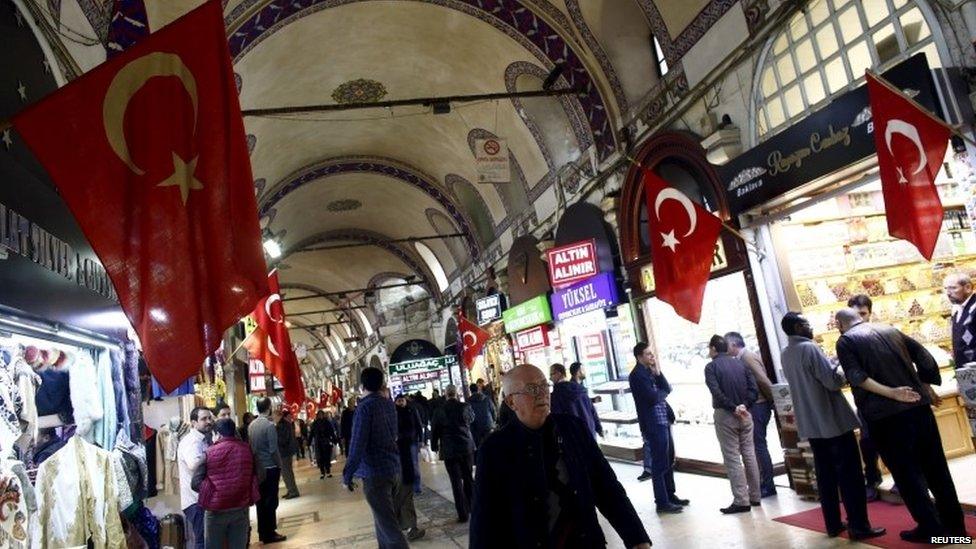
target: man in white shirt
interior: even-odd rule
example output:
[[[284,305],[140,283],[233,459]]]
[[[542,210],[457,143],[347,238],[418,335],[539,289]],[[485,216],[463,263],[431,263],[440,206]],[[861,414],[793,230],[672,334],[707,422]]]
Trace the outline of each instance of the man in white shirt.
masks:
[[[191,411],[190,416],[191,429],[180,440],[178,450],[178,461],[180,480],[180,492],[181,504],[187,525],[187,530],[192,532],[193,547],[197,549],[204,549],[204,511],[198,505],[198,493],[194,491],[191,486],[194,471],[205,458],[205,451],[208,445],[213,427],[214,419],[212,412],[207,407],[196,407]]]

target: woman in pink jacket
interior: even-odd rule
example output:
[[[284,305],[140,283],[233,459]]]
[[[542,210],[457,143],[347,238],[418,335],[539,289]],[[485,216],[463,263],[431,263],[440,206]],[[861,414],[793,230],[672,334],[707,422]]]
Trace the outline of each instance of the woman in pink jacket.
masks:
[[[219,419],[214,426],[215,441],[206,451],[205,459],[194,472],[192,487],[199,492],[199,506],[205,510],[205,549],[236,549],[248,547],[249,507],[259,500],[258,482],[252,453],[249,445],[236,436],[236,425],[232,419]]]

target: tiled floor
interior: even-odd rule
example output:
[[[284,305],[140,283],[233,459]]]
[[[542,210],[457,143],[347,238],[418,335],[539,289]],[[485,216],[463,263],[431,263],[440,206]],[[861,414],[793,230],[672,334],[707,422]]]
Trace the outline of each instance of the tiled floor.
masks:
[[[831,540],[822,534],[774,522],[772,518],[817,507],[816,503],[801,501],[787,487],[779,487],[780,496],[763,500],[763,507],[745,515],[723,516],[717,510],[731,501],[728,482],[723,479],[684,474],[677,474],[678,494],[693,500],[684,514],[673,516],[659,516],[654,512],[650,483],[636,483],[639,467],[615,462],[614,466],[652,539],[655,548],[753,548],[757,547],[814,549],[832,547],[867,547],[847,540]],[[335,547],[376,548],[370,512],[360,492],[351,493],[341,488],[338,474],[332,479],[319,480],[317,471],[304,461],[296,466],[302,498],[282,502],[279,511],[280,531],[290,539],[276,547],[317,549]],[[467,547],[467,527],[456,523],[448,477],[441,464],[423,464],[424,493],[416,502],[421,526],[428,530],[427,538],[411,545],[420,548],[442,548]],[[602,522],[611,548],[620,548],[624,545],[607,523]],[[342,462],[335,465],[336,471],[341,470]],[[782,485],[786,477],[778,477]]]

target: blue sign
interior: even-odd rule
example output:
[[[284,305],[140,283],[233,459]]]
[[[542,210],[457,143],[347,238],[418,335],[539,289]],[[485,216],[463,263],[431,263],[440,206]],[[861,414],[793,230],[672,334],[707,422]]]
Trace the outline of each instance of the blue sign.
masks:
[[[560,290],[554,291],[551,297],[551,301],[553,317],[557,320],[563,320],[589,312],[617,305],[619,301],[616,284],[613,273],[607,272],[602,272],[584,281]]]

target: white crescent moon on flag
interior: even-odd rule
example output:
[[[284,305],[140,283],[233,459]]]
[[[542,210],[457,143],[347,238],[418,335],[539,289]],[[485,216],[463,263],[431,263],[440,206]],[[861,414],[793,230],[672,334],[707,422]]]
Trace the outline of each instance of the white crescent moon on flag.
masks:
[[[283,323],[283,318],[279,319],[274,317],[271,311],[271,306],[276,302],[281,301],[281,296],[276,293],[268,297],[265,304],[265,308],[267,316],[275,323]]]
[[[463,343],[465,349],[469,348],[473,346],[477,343],[477,337],[473,332],[469,331],[465,331],[462,335]],[[472,339],[472,342],[469,344],[467,339],[469,335]]]
[[[654,203],[655,216],[659,219],[659,210],[662,203],[669,199],[677,201],[683,206],[687,213],[690,224],[688,231],[683,236],[687,237],[693,233],[697,226],[697,213],[693,203],[685,194],[673,188],[667,188],[658,193]]]
[[[918,165],[911,175],[915,175],[922,171],[927,165],[928,160],[919,134],[917,129],[914,125],[898,119],[892,119],[887,123],[885,131],[885,139],[890,154],[894,159],[894,154],[891,148],[894,134],[901,134],[913,142],[916,146],[919,157],[919,161]]]
[[[270,336],[270,334],[267,338],[267,343],[269,351],[276,357],[280,358],[280,354],[277,351]]]

